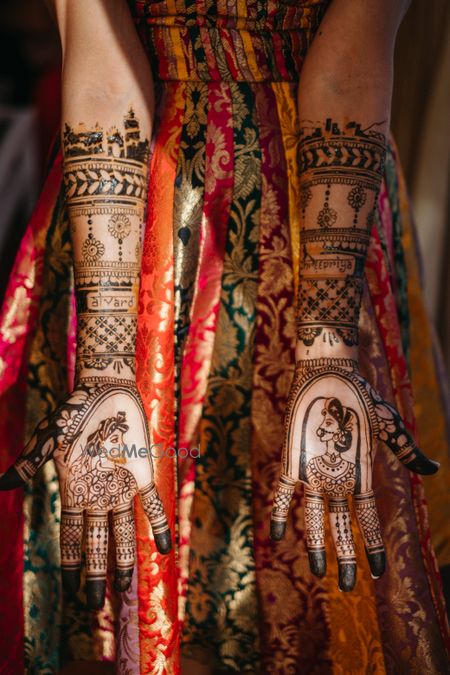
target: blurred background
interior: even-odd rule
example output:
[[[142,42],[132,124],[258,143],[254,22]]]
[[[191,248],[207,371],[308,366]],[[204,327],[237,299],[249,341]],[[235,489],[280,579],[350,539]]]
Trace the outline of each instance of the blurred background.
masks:
[[[392,112],[392,128],[398,147],[413,205],[418,237],[422,253],[424,286],[428,306],[441,343],[448,373],[450,373],[450,186],[449,158],[450,154],[450,3],[446,0],[413,0],[399,31],[396,48],[395,77]]]

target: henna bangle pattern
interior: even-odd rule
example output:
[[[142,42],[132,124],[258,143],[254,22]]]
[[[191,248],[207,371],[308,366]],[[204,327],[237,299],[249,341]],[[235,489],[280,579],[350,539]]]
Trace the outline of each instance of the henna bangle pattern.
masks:
[[[140,124],[131,108],[123,122],[122,129],[118,126],[106,131],[98,126],[88,130],[83,124],[75,129],[66,124],[63,136],[65,194],[74,242],[74,258],[77,313],[77,376],[91,377],[100,372],[109,377],[133,379],[135,374],[135,349],[137,318],[137,295],[139,286],[142,231],[147,183],[148,139],[141,140]]]
[[[376,130],[377,125],[364,129],[358,123],[350,122],[344,126],[327,119],[324,125],[302,126],[299,155],[301,182],[301,208],[303,225],[301,231],[301,275],[297,311],[297,337],[306,346],[311,346],[319,337],[330,345],[342,343],[350,347],[358,343],[358,324],[363,286],[364,270],[377,196],[383,175],[386,140],[384,135]]]

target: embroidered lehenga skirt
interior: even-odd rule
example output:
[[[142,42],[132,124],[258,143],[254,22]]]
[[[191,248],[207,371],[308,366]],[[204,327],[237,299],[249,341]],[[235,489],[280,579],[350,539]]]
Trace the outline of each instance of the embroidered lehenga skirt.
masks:
[[[395,402],[427,453],[442,462],[441,472],[426,483],[407,472],[381,444],[377,453],[374,484],[387,553],[387,572],[378,582],[371,579],[359,533],[355,531],[359,563],[356,591],[340,594],[330,540],[328,577],[320,580],[311,575],[307,563],[301,489],[294,498],[285,542],[270,542],[268,529],[272,492],[279,472],[284,408],[294,367],[294,308],[299,275],[299,202],[297,88],[302,61],[325,9],[324,2],[279,0],[169,0],[130,3],[154,72],[159,100],[153,145],[141,284],[137,351],[138,381],[147,412],[153,442],[162,444],[155,463],[157,482],[178,544],[170,556],[160,557],[153,545],[147,523],[137,503],[138,558],[131,590],[119,598],[109,588],[105,609],[89,615],[82,590],[75,599],[61,593],[59,570],[59,493],[52,461],[23,492],[1,494],[2,651],[14,672],[40,673],[55,673],[66,661],[82,659],[116,660],[118,673],[177,673],[180,650],[217,670],[242,673],[446,673],[449,637],[424,493],[429,499],[433,541],[441,563],[450,562],[448,514],[448,447],[432,337],[422,301],[410,211],[393,143],[388,149],[385,177],[372,232],[361,321],[361,369],[384,397]],[[69,232],[61,185],[61,154],[55,151],[44,190],[19,250],[2,310],[0,341],[1,468],[11,463],[34,424],[55,407],[73,383],[75,321]]]

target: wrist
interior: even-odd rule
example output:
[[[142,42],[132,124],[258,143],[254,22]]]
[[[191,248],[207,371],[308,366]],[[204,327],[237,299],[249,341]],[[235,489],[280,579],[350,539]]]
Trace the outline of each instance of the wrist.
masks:
[[[358,363],[359,353],[358,344],[347,345],[341,340],[334,340],[332,341],[319,339],[315,339],[311,345],[307,345],[304,340],[297,339],[295,351],[295,358],[296,362],[304,360],[337,359],[335,360],[347,359]]]
[[[75,384],[81,384],[85,383],[94,384],[99,384],[122,385],[126,384],[132,386],[136,384],[135,365],[135,359],[133,355],[125,358],[123,356],[111,355],[112,356],[92,357],[88,359],[78,357],[75,366]]]

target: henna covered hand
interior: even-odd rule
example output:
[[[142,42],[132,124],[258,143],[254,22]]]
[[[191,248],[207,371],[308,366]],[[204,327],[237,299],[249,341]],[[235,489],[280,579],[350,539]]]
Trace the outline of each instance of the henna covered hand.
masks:
[[[278,541],[284,536],[289,506],[296,483],[300,480],[305,486],[305,506],[306,536],[311,572],[322,577],[326,571],[324,520],[327,501],[331,530],[337,552],[339,571],[339,588],[350,591],[356,583],[356,560],[348,498],[352,496],[373,577],[382,576],[385,566],[385,554],[372,486],[372,473],[375,451],[375,439],[380,438],[410,470],[423,474],[434,474],[439,466],[420,452],[397,411],[380,397],[358,371],[359,316],[364,285],[364,272],[371,231],[374,225],[377,197],[384,171],[386,122],[369,124],[328,118],[321,123],[303,122],[299,147],[301,179],[302,243],[297,318],[296,370],[285,414],[285,430],[281,476],[275,494],[271,520],[271,537]]]
[[[63,133],[65,195],[71,230],[77,318],[77,350],[75,390],[52,416],[40,423],[22,456],[0,479],[0,489],[11,489],[24,484],[50,457],[55,460],[60,481],[62,508],[60,534],[63,584],[68,590],[76,591],[79,585],[83,532],[86,552],[87,592],[88,605],[94,610],[104,605],[110,514],[115,538],[116,558],[115,588],[121,592],[130,586],[135,557],[135,537],[132,499],[139,493],[144,510],[150,521],[158,550],[166,554],[171,548],[170,533],[163,507],[154,483],[147,420],[136,386],[135,373],[135,352],[141,245],[147,187],[148,140],[140,126],[132,107],[126,114],[108,129],[98,124],[73,126],[66,123]]]
[[[155,486],[147,422],[141,401],[133,382],[115,380],[113,384],[83,381],[53,415],[39,424],[22,455],[10,469],[0,477],[0,490],[22,487],[50,457],[55,460],[60,482],[62,507],[60,540],[63,584],[68,591],[76,592],[79,586],[83,532],[85,543],[88,605],[93,609],[101,608],[104,603],[109,531],[111,513],[116,553],[115,588],[119,591],[125,591],[130,585],[135,559],[135,533],[133,511],[133,498],[138,494],[153,531],[156,547],[163,554],[171,550],[171,537],[163,506]]]
[[[356,581],[356,560],[348,498],[353,497],[358,523],[364,540],[372,577],[377,578],[383,574],[385,566],[385,554],[372,486],[372,471],[375,455],[375,438],[383,440],[403,464],[413,472],[428,475],[436,472],[439,465],[425,457],[416,445],[395,408],[381,398],[366,380],[358,373],[355,362],[348,359],[323,359],[315,361],[298,361],[285,415],[285,430],[281,476],[275,493],[271,521],[271,538],[279,541],[284,535],[290,502],[297,482],[301,481],[305,486],[305,515],[306,537],[311,571],[320,578],[326,571],[325,538],[324,524],[326,499],[328,506],[330,525],[339,563],[339,587],[345,591],[352,590]]]

